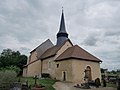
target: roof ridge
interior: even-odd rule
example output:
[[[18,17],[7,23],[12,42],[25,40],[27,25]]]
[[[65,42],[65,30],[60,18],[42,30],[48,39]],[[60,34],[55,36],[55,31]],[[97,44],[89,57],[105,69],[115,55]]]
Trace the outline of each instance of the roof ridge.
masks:
[[[50,39],[48,39],[46,40],[35,48],[36,49],[31,50],[30,53],[34,51],[39,47],[43,45],[45,42],[49,41],[54,45]]]
[[[77,45],[73,45],[75,46],[70,47],[67,49],[57,58],[56,59],[55,61],[62,60],[69,58],[74,58],[78,59],[87,60],[98,62],[103,62],[101,60],[88,52],[79,46]]]
[[[67,40],[65,42],[60,45],[56,45],[48,49],[41,55],[40,59],[43,59],[47,57],[44,57],[43,57],[46,52],[51,49],[55,47],[58,47],[56,51],[55,50],[54,55],[57,53],[60,48],[64,45]],[[46,56],[48,57],[50,56]]]
[[[101,61],[101,60],[92,54],[88,52],[88,51],[77,45],[74,46],[78,46],[76,47],[80,48],[87,54]]]
[[[69,42],[72,46],[71,47],[73,46],[72,42],[70,41],[70,39],[65,40],[64,43],[62,43],[61,45],[56,45],[48,49],[42,54],[40,58],[43,59],[56,55],[57,52],[62,48],[63,45],[65,45],[66,42]],[[51,53],[46,53],[52,50],[52,52]],[[65,52],[68,48],[63,53]],[[72,53],[72,52],[71,52]],[[62,53],[61,53],[62,54]],[[71,55],[72,55],[72,54]],[[59,57],[59,56],[58,56]]]
[[[72,46],[68,48],[64,51],[67,51],[68,49],[72,49],[70,54],[72,57],[74,50],[74,46]]]
[[[94,55],[90,53],[86,50],[80,47],[80,48],[90,55],[94,57],[95,58],[101,60],[95,56]]]

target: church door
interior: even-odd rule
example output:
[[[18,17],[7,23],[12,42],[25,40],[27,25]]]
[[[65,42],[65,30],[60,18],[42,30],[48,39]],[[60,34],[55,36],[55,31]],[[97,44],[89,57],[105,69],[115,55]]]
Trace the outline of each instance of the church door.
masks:
[[[66,81],[66,72],[64,70],[63,75],[63,81]]]
[[[87,66],[85,70],[85,78],[89,79],[87,80],[92,80],[91,71],[91,70],[90,66]]]

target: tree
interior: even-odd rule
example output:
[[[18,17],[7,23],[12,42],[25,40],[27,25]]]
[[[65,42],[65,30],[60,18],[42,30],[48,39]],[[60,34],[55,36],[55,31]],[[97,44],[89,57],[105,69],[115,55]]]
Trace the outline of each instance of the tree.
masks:
[[[18,51],[13,51],[10,49],[4,49],[0,55],[0,68],[4,68],[9,67],[12,65],[12,66],[16,66],[20,68],[21,69],[21,73],[19,74],[22,74],[23,64],[24,66],[27,62],[27,56],[25,55],[20,55],[22,54]]]
[[[120,73],[120,69],[117,69],[117,73]]]
[[[111,71],[112,74],[116,74],[117,72],[114,70]]]

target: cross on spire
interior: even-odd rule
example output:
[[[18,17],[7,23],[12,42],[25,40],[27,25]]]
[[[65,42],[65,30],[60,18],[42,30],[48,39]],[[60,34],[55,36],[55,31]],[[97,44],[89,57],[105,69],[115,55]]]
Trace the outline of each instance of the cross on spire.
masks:
[[[62,6],[62,12],[63,14],[64,9]]]

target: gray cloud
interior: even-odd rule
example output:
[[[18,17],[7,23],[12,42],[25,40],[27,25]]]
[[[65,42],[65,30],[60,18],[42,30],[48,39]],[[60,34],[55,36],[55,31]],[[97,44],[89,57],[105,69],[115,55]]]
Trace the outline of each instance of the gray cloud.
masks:
[[[120,36],[120,28],[114,30],[113,29],[111,30],[109,30],[105,32],[105,36]]]
[[[36,47],[41,43],[47,39],[51,39],[53,43],[56,43],[56,34],[59,28],[60,19],[61,11],[61,7],[64,6],[64,7],[66,26],[67,31],[71,40],[74,44],[79,44],[79,45],[98,57],[103,60],[103,62],[101,66],[104,68],[115,69],[119,69],[118,64],[120,64],[119,60],[120,56],[119,57],[120,35],[120,1],[118,0],[75,0],[77,1],[69,0],[64,1],[58,0],[51,0],[53,1],[48,0],[44,1],[38,0],[2,0],[0,4],[0,42],[2,42],[0,45],[0,51],[1,51],[5,48],[10,48],[14,50],[19,50],[24,54],[28,55],[30,51]],[[110,63],[115,68],[113,68],[108,64]]]
[[[96,44],[98,40],[98,38],[97,37],[93,35],[90,35],[86,37],[82,44],[83,44],[91,46],[96,46],[98,44]]]

